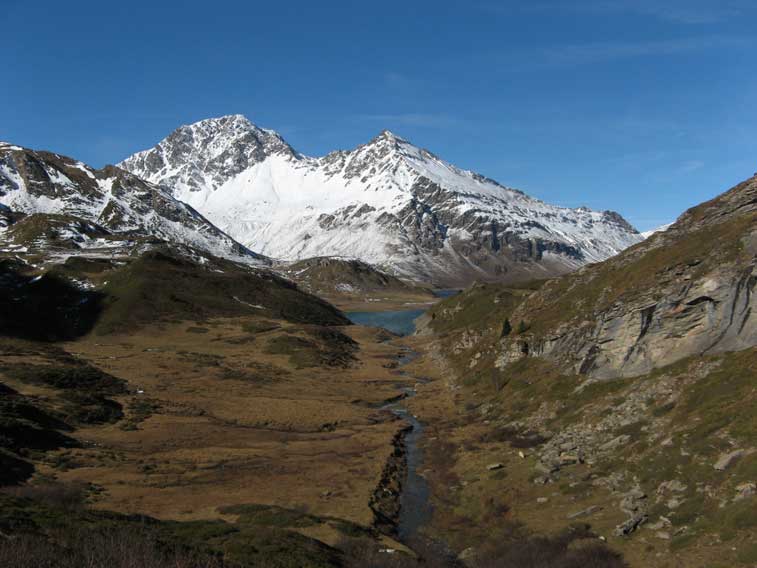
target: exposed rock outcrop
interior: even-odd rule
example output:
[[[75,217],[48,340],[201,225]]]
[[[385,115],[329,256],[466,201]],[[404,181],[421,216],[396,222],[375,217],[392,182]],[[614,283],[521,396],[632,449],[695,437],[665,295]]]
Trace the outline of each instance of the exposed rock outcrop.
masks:
[[[584,268],[574,275],[551,282],[517,308],[513,317],[532,321],[531,332],[502,341],[497,365],[502,366],[526,356],[545,357],[583,374],[598,378],[637,376],[691,355],[720,353],[748,348],[757,343],[757,182],[757,176],[713,200],[688,211],[669,229],[601,264]]]

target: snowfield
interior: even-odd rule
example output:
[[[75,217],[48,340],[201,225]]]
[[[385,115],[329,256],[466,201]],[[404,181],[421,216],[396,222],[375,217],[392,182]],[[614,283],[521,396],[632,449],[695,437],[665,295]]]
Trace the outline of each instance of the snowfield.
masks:
[[[257,127],[239,114],[182,126],[155,147],[132,156],[118,165],[170,191],[174,197],[191,205],[229,235],[251,249],[276,259],[295,260],[318,256],[351,256],[380,266],[402,276],[421,277],[447,271],[453,263],[457,269],[491,273],[467,248],[488,248],[492,258],[508,254],[502,251],[514,243],[523,250],[531,245],[535,253],[522,261],[548,266],[546,273],[570,270],[587,263],[603,260],[642,240],[642,236],[616,213],[555,207],[475,173],[458,168],[388,131],[354,150],[333,152],[321,158],[302,156],[273,131]],[[545,253],[550,253],[548,263],[541,263]]]

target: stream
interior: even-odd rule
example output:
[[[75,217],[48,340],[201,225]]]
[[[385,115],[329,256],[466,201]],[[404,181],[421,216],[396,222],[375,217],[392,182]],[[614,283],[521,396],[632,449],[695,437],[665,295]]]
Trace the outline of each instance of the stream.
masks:
[[[430,520],[432,509],[430,502],[430,489],[426,480],[418,473],[422,466],[423,458],[419,445],[424,428],[422,423],[406,409],[401,400],[383,406],[407,422],[412,428],[406,435],[404,440],[407,471],[400,497],[400,511],[397,532],[400,539],[404,541],[417,533],[421,526]],[[345,314],[356,324],[383,328],[401,335],[409,335],[415,331],[415,319],[424,313],[425,310],[412,310],[373,312],[349,312]],[[418,353],[411,351],[403,354],[399,361],[400,368],[410,363],[418,357]],[[402,389],[408,399],[417,393],[414,387],[403,386]],[[405,376],[407,372],[399,370],[399,374]]]

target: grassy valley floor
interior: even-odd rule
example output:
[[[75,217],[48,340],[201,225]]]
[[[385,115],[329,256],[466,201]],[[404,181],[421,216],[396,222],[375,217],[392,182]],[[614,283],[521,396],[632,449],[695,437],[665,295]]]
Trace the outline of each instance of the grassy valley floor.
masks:
[[[406,423],[381,407],[413,381],[396,373],[396,367],[401,348],[385,331],[356,326],[328,328],[255,318],[217,318],[204,321],[156,324],[127,335],[90,336],[54,347],[57,358],[70,357],[125,382],[110,398],[122,407],[122,418],[82,425],[69,434],[73,442],[44,452],[26,452],[37,466],[33,484],[53,480],[74,486],[82,482],[95,489],[89,504],[98,510],[145,515],[163,520],[194,522],[218,519],[248,524],[251,514],[256,523],[289,529],[333,546],[348,537],[366,537],[401,550],[404,546],[373,530],[374,513],[370,506],[388,459],[395,452],[394,439]],[[56,401],[56,388],[30,379],[22,369],[56,367],[56,359],[46,355],[44,344],[5,339],[0,382],[18,395],[44,401]]]

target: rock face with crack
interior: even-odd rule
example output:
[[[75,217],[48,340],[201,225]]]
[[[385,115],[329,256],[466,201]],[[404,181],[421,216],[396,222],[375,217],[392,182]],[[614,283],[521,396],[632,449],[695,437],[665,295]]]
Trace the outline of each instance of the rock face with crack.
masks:
[[[637,376],[691,355],[719,353],[744,349],[757,344],[757,298],[754,292],[757,285],[757,180],[756,176],[715,199],[687,211],[674,225],[602,264],[585,268],[570,276],[549,283],[516,310],[512,320],[522,319],[531,322],[531,332],[503,341],[499,359],[500,367],[526,356],[546,357],[578,372],[600,379]]]

